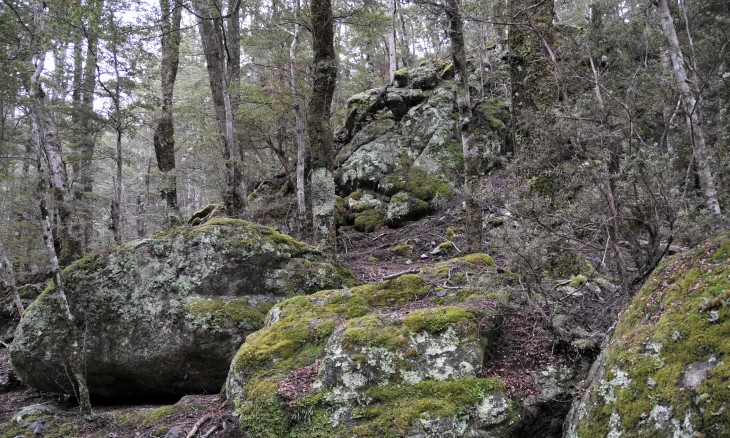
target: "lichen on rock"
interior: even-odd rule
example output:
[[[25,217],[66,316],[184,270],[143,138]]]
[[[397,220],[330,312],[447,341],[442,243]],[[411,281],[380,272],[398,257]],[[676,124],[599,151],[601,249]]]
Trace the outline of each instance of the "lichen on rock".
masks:
[[[343,269],[325,262],[314,249],[272,229],[233,219],[214,218],[193,228],[176,228],[167,233],[157,233],[152,237],[125,243],[109,253],[83,257],[63,271],[66,293],[82,337],[87,383],[92,394],[107,396],[133,396],[217,392],[224,381],[231,358],[246,336],[262,327],[267,310],[281,299],[353,283],[353,277]],[[19,376],[25,383],[45,391],[74,393],[67,374],[66,329],[58,314],[55,290],[52,283],[29,308],[19,324],[11,350],[11,360]]]
[[[435,271],[404,275],[385,282],[343,289],[326,290],[307,296],[299,296],[283,302],[270,309],[265,329],[250,335],[233,360],[226,386],[226,394],[246,436],[263,437],[356,436],[360,437],[403,436],[483,436],[506,437],[518,424],[519,410],[513,401],[504,395],[504,384],[500,380],[477,377],[503,319],[494,309],[501,298],[498,294],[486,294],[474,289],[445,301],[437,296],[434,284],[444,280],[450,273],[446,273]],[[306,393],[292,398],[288,383],[293,375],[305,374],[313,376]],[[473,256],[481,265],[456,261],[452,268],[466,270],[475,267],[485,271],[483,275],[496,275],[495,269],[484,262],[488,256]]]
[[[727,296],[730,285],[730,233],[725,233],[703,243],[693,250],[672,257],[661,264],[634,298],[620,318],[614,333],[604,346],[604,351],[593,367],[591,384],[582,398],[576,401],[566,422],[565,437],[644,436],[727,436],[730,432],[730,362],[730,301]]]

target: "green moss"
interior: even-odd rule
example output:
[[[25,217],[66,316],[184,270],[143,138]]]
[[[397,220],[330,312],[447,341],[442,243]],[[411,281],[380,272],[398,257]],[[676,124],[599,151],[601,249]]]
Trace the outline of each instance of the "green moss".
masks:
[[[413,247],[410,245],[404,244],[400,244],[390,248],[390,252],[397,256],[407,258],[412,257],[413,253]]]
[[[489,124],[489,127],[493,130],[497,130],[505,128],[509,115],[506,102],[497,98],[489,98],[478,105],[477,109],[483,114]]]
[[[391,196],[399,192],[406,192],[411,193],[414,197],[424,201],[432,201],[436,196],[445,197],[453,196],[453,191],[448,183],[438,176],[429,174],[422,169],[417,167],[413,167],[408,170],[394,173],[384,177],[379,184],[380,189],[387,195]]]
[[[209,319],[217,326],[226,325],[241,325],[250,330],[254,330],[262,327],[266,315],[259,309],[255,309],[246,299],[226,301],[214,298],[206,299],[195,299],[190,302],[189,307],[189,313],[195,317]]]
[[[413,194],[416,198],[426,201],[430,201],[437,195],[446,197],[450,196],[454,193],[448,183],[436,176],[430,175],[423,170],[415,167],[410,170],[408,181],[409,187],[409,192]]]
[[[570,281],[569,286],[573,287],[574,288],[579,288],[583,286],[588,280],[588,278],[584,275],[577,275],[573,277],[572,277]]]
[[[455,240],[456,236],[456,228],[452,226],[448,227],[445,233],[445,236],[447,240],[451,241]]]
[[[396,349],[403,346],[407,343],[407,339],[395,325],[394,327],[394,321],[385,319],[379,316],[366,316],[360,318],[352,319],[346,323],[346,328],[343,334],[343,339],[348,343],[352,345],[380,347],[391,349]]]
[[[470,322],[474,319],[474,313],[459,307],[439,307],[437,308],[431,308],[414,310],[404,318],[403,323],[411,332],[425,331],[434,334],[442,332],[449,327],[461,324],[465,324],[474,325]]]
[[[453,242],[449,241],[445,241],[445,242],[440,243],[438,247],[442,250],[451,250],[455,248]]]
[[[168,432],[170,428],[168,426],[164,425],[160,426],[151,434],[156,437],[163,436]]]
[[[672,417],[681,422],[690,415],[693,428],[705,436],[724,436],[730,433],[730,411],[727,404],[730,399],[730,361],[718,360],[709,371],[705,380],[694,390],[680,386],[682,377],[690,364],[727,356],[730,352],[730,310],[724,297],[730,289],[730,266],[723,255],[717,256],[730,241],[730,234],[726,233],[692,250],[663,262],[635,297],[620,319],[607,351],[606,358],[608,370],[620,369],[627,372],[631,380],[627,387],[616,389],[616,403],[602,403],[590,410],[588,419],[579,425],[578,436],[590,437],[604,430],[611,414],[615,412],[621,415],[620,427],[629,436],[643,436],[651,430],[645,419],[653,408],[659,404],[672,407]],[[610,372],[603,380],[612,378]]]
[[[372,400],[367,408],[362,410],[360,424],[352,429],[350,436],[367,437],[401,437],[406,435],[419,419],[434,416],[445,419],[449,419],[477,405],[485,398],[504,390],[504,385],[499,379],[484,379],[472,377],[449,381],[436,381],[426,380],[413,385],[388,385],[372,387],[366,391],[366,396]]]
[[[384,215],[382,211],[377,209],[370,209],[372,210],[367,210],[361,213],[355,218],[354,225],[357,230],[365,232],[371,232],[381,227],[383,224]]]
[[[468,263],[479,266],[486,267],[491,267],[496,266],[496,264],[492,257],[487,254],[481,253],[473,253],[461,257],[457,257],[450,260],[450,263],[454,263],[463,262]]]
[[[169,405],[167,406],[162,406],[151,411],[143,415],[141,420],[142,424],[146,426],[159,421],[176,413],[176,407],[173,405]]]

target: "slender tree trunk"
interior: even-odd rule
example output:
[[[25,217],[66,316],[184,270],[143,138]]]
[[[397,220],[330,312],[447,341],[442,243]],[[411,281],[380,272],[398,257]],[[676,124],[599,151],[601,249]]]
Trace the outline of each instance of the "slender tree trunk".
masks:
[[[387,29],[387,33],[389,68],[389,81],[392,82],[394,78],[397,67],[396,54],[397,56],[396,37],[395,17],[396,15],[396,0],[386,0],[387,8],[387,14],[389,18],[389,23]]]
[[[63,249],[69,261],[75,256],[81,256],[81,231],[73,207],[73,197],[69,188],[65,165],[62,158],[60,144],[56,126],[45,111],[44,104],[44,93],[40,84],[40,78],[44,68],[45,53],[42,46],[42,41],[39,41],[36,53],[36,69],[31,77],[29,95],[31,99],[31,127],[36,150],[38,177],[38,185],[37,192],[42,223],[43,237],[54,277],[55,289],[59,302],[60,309],[69,329],[69,362],[78,393],[81,412],[85,418],[91,419],[92,415],[89,393],[82,367],[82,360],[78,334],[74,319],[64,292],[60,265],[54,242],[46,198],[48,190],[47,181],[50,178],[61,218],[61,228],[64,235]],[[45,3],[41,0],[35,4],[33,15],[39,36],[45,33]]]
[[[15,279],[15,275],[12,263],[8,258],[5,252],[1,238],[0,241],[0,272],[4,273],[5,282],[13,295],[13,300],[19,315],[19,317],[22,317],[25,310],[19,295]]]
[[[336,256],[336,232],[334,220],[335,200],[335,184],[333,174],[333,150],[334,136],[330,121],[330,109],[336,85],[337,67],[337,60],[334,48],[334,27],[331,0],[310,0],[312,27],[313,57],[313,87],[308,109],[307,125],[312,155],[311,192],[312,214],[314,235],[318,246],[322,252],[334,260]]]
[[[180,27],[182,12],[182,6],[176,2],[172,6],[170,0],[160,0],[161,16],[161,61],[160,66],[161,78],[162,100],[160,115],[154,137],[154,145],[158,169],[161,173],[160,193],[166,210],[166,225],[170,227],[181,221],[177,194],[175,152],[174,123],[172,110],[173,104],[174,87],[179,64],[179,51],[181,38]]]
[[[73,129],[77,131],[75,140],[72,144],[72,149],[76,156],[73,166],[73,194],[79,206],[77,214],[83,227],[83,244],[84,248],[88,247],[93,231],[93,218],[89,200],[93,190],[93,158],[95,150],[95,116],[93,106],[96,87],[98,39],[97,31],[98,19],[104,3],[103,0],[91,0],[89,4],[89,9],[87,22],[83,31],[79,31],[74,43],[74,65],[72,98],[73,106],[73,113],[72,117]],[[82,57],[84,38],[86,42],[86,58]]]
[[[672,17],[666,0],[659,0],[658,7],[662,32],[667,40],[669,53],[675,76],[676,84],[680,91],[684,108],[690,123],[689,124],[693,142],[693,153],[697,167],[700,184],[705,206],[712,216],[715,226],[720,226],[722,222],[722,216],[716,188],[709,161],[709,155],[706,144],[706,134],[700,107],[698,103],[699,94],[696,77],[689,77],[685,68],[685,60],[683,56]]]
[[[111,227],[113,234],[115,243],[119,246],[122,242],[122,225],[121,221],[122,215],[122,131],[120,127],[116,131],[115,176],[114,181],[114,197],[111,206],[111,216],[112,222]]]
[[[300,0],[295,0],[295,15],[294,32],[289,54],[290,64],[290,84],[294,102],[294,110],[296,129],[297,162],[296,167],[296,189],[298,220],[302,237],[307,235],[308,226],[305,189],[306,183],[306,169],[307,151],[306,128],[302,106],[299,80],[297,66],[297,52],[301,31],[301,11]]]
[[[41,47],[36,55],[36,69],[31,77],[28,92],[31,104],[31,128],[33,141],[40,156],[48,163],[49,175],[59,215],[60,223],[61,255],[60,262],[64,266],[76,259],[81,257],[83,249],[83,231],[74,207],[74,201],[70,186],[65,163],[63,159],[60,139],[56,124],[46,111],[45,104],[45,93],[41,87],[40,78],[44,68],[45,53]],[[41,31],[45,28],[44,15],[44,4],[41,0],[36,7],[36,14],[35,18]]]
[[[234,129],[234,116],[232,107],[226,63],[227,55],[224,45],[222,19],[220,14],[211,14],[211,0],[194,0],[192,4],[198,17],[198,27],[205,55],[210,85],[217,118],[219,123],[219,129],[224,146],[224,157],[226,164],[226,190],[224,194],[224,201],[229,216],[238,216],[247,215],[247,196],[243,173],[242,156]],[[221,11],[220,5],[215,4],[215,9]]]
[[[137,196],[137,237],[144,237],[147,233],[147,212],[149,203],[150,183],[150,176],[152,157],[147,162],[146,170],[144,178],[143,192]]]
[[[478,199],[479,175],[479,150],[475,140],[472,124],[472,104],[468,77],[469,77],[463,31],[463,19],[460,11],[459,0],[444,0],[444,8],[449,24],[449,32],[452,60],[454,65],[457,103],[459,114],[459,134],[461,138],[464,166],[464,192],[466,207],[466,231],[468,251],[476,252],[481,250],[481,226],[482,222],[480,205]]]
[[[39,179],[37,193],[41,215],[43,238],[48,255],[55,285],[55,292],[57,296],[60,309],[69,331],[69,354],[68,358],[72,376],[75,381],[77,394],[82,415],[87,419],[91,419],[93,415],[88,388],[83,370],[83,353],[79,341],[80,340],[74,316],[70,308],[65,292],[58,257],[53,242],[53,235],[46,200],[47,187],[45,182],[46,178],[43,159],[39,150],[38,152],[38,165]]]

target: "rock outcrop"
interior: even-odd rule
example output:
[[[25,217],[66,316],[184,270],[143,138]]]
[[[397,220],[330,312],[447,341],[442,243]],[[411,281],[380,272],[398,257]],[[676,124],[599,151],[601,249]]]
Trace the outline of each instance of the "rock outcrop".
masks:
[[[156,233],[152,237],[123,244],[109,254],[85,257],[64,270],[66,292],[80,333],[88,386],[93,395],[118,397],[218,392],[225,379],[231,359],[247,335],[261,328],[268,308],[284,298],[341,286],[352,279],[346,271],[323,261],[311,247],[268,228],[237,220],[216,218],[196,227],[175,229],[168,233]],[[67,354],[68,333],[60,316],[52,283],[27,310],[17,329],[11,349],[12,364],[22,381],[42,391],[73,393],[68,375]]]
[[[591,371],[588,388],[580,399],[576,400],[566,421],[565,437],[621,437],[637,436],[710,437],[730,436],[730,233],[725,233],[691,250],[664,261],[629,304]]]
[[[503,285],[491,258],[483,254],[473,254],[377,284],[325,291],[284,301],[271,309],[264,329],[249,336],[233,360],[225,390],[246,437],[356,436],[361,437],[454,437],[458,436],[503,437],[518,436],[523,408],[520,401],[509,398],[502,379],[483,376],[484,365],[494,348],[504,321],[502,313],[508,295],[499,291]],[[574,371],[561,368],[543,373],[546,397],[552,397],[574,383]],[[443,287],[447,279],[459,287]],[[538,393],[535,402],[545,402]]]
[[[359,229],[368,230],[374,229],[373,223],[399,226],[403,221],[416,219],[437,208],[460,187],[463,180],[462,147],[456,131],[457,115],[454,99],[453,66],[438,60],[430,60],[415,68],[398,70],[394,82],[382,89],[373,89],[354,95],[348,100],[346,122],[338,134],[339,151],[336,157],[338,191],[343,196],[354,193],[358,196],[367,195],[381,202],[368,208],[353,211],[346,219],[356,220],[359,215],[367,215],[369,226],[360,225]],[[474,89],[472,96],[484,96],[475,102],[473,125],[477,134],[476,142],[479,146],[485,168],[503,148],[506,140],[509,112],[505,98],[492,90],[500,90],[498,75],[485,72],[484,92]],[[471,84],[482,84],[481,80],[473,67]],[[392,197],[397,197],[396,206],[391,208]],[[375,220],[376,215],[371,210],[378,211],[379,220]]]

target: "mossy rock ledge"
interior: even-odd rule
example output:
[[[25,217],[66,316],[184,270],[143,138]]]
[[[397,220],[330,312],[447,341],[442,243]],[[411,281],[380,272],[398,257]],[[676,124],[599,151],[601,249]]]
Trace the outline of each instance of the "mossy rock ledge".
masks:
[[[661,264],[622,314],[616,327],[591,371],[588,388],[581,398],[575,401],[565,424],[565,437],[730,437],[730,233],[723,233],[691,250],[668,259]]]
[[[337,133],[338,151],[335,161],[338,169],[335,175],[338,192],[343,197],[355,191],[367,193],[384,200],[399,192],[405,192],[421,201],[409,209],[408,218],[395,217],[387,223],[394,228],[406,220],[414,220],[440,208],[446,199],[452,196],[463,183],[463,159],[462,146],[456,129],[458,116],[454,99],[453,68],[440,60],[429,60],[422,65],[396,72],[396,79],[388,87],[368,90],[349,97],[347,104],[347,113],[344,125]],[[507,138],[509,114],[507,96],[497,96],[484,102],[474,114],[475,144],[479,146],[480,171],[484,171],[494,164],[496,157],[504,147]],[[476,74],[476,63],[470,63],[470,69]],[[491,84],[491,73],[487,73],[487,84]]]
[[[216,218],[194,228],[177,228],[167,233],[156,233],[149,238],[124,243],[108,254],[85,257],[64,270],[65,289],[81,338],[87,382],[92,395],[116,397],[218,392],[225,380],[231,359],[247,335],[261,328],[268,308],[285,298],[352,283],[352,276],[346,270],[325,262],[314,249],[274,230],[239,220]],[[74,393],[68,376],[67,347],[69,338],[65,323],[60,319],[54,285],[50,285],[28,309],[19,323],[11,349],[11,364],[24,383],[43,391]]]
[[[507,300],[505,293],[489,292],[476,286],[446,292],[437,285],[461,266],[468,265],[493,274],[496,268],[483,262],[489,256],[483,255],[470,264],[460,259],[379,283],[349,288],[321,291],[311,295],[292,298],[274,306],[269,312],[265,328],[248,336],[232,362],[225,391],[246,437],[454,437],[458,436],[511,437],[520,422],[520,404],[505,396],[505,385],[500,379],[479,377],[487,353],[493,346],[504,319],[496,309]],[[474,274],[469,280],[484,281],[490,276]]]

